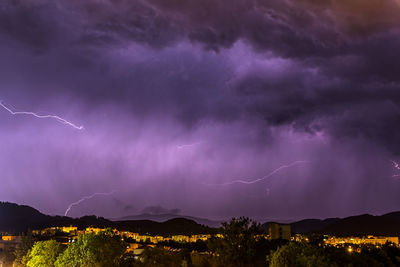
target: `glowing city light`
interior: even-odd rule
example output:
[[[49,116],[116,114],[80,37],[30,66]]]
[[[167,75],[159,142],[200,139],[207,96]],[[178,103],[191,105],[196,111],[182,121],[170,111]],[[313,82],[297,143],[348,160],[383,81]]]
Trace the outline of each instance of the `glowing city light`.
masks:
[[[66,210],[64,216],[67,216],[69,212],[72,208],[73,207],[80,204],[81,203],[85,201],[93,198],[93,197],[102,195],[103,196],[107,196],[111,195],[115,193],[115,190],[112,191],[107,193],[95,193],[91,195],[83,197],[83,198],[75,202],[70,204]]]
[[[30,115],[40,119],[54,119],[61,123],[65,124],[78,130],[82,130],[85,128],[82,126],[77,126],[77,125],[58,116],[54,115],[40,115],[36,113],[32,112],[22,111],[14,111],[5,105],[3,101],[0,100],[0,106],[2,107],[11,114],[14,115]]]
[[[253,180],[236,180],[229,182],[217,184],[205,184],[207,185],[224,186],[236,184],[243,184],[248,185],[257,183],[267,179],[277,173],[284,169],[294,167],[292,166],[303,164],[307,164],[311,162],[309,161],[296,161],[292,163],[287,165],[283,165],[276,169],[270,173],[260,178]]]

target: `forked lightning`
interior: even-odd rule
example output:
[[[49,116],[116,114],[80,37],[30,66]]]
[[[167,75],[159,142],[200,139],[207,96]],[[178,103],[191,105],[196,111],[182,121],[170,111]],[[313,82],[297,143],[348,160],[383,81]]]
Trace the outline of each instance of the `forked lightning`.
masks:
[[[0,106],[2,107],[11,114],[14,115],[30,115],[40,119],[54,119],[61,123],[65,124],[78,130],[82,130],[85,128],[82,126],[77,126],[77,125],[58,116],[54,115],[40,115],[36,113],[27,111],[14,111],[10,108],[5,105],[3,101],[0,100]]]

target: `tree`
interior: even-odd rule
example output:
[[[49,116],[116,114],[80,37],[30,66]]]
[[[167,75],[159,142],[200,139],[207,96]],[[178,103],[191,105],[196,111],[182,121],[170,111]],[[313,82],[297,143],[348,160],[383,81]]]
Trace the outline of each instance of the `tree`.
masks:
[[[36,242],[32,248],[27,255],[27,262],[26,266],[31,267],[53,267],[56,260],[58,256],[63,250],[62,246],[54,240],[50,240],[46,241],[42,241]]]
[[[56,267],[81,267],[92,266],[101,267],[118,266],[119,262],[122,258],[122,256],[126,250],[126,244],[121,239],[121,237],[114,235],[110,230],[96,234],[92,233],[80,235],[76,241],[70,244],[66,250],[59,256],[55,264]]]
[[[141,264],[138,266],[147,267],[155,266],[160,267],[178,267],[182,266],[182,260],[180,256],[173,253],[169,252],[164,249],[160,248],[146,248],[142,255],[141,254],[140,260]]]
[[[17,266],[26,266],[28,253],[31,249],[35,243],[35,240],[32,235],[29,231],[28,234],[21,237],[21,241],[17,246],[14,252],[15,258],[14,265]]]
[[[261,244],[258,239],[258,236],[263,233],[261,226],[248,218],[241,217],[237,219],[233,218],[230,222],[226,222],[222,224],[221,231],[223,238],[211,238],[209,244],[209,250],[216,256],[219,263],[223,266],[261,266],[266,265],[266,251],[259,246]]]
[[[394,266],[400,266],[400,248],[396,246],[393,244],[385,244],[382,248],[382,249],[390,259]]]
[[[137,259],[136,261],[134,253],[130,252],[124,254],[119,262],[119,267],[129,267],[140,266],[137,263]]]
[[[289,267],[293,266],[302,267],[318,267],[333,266],[337,266],[336,264],[331,262],[325,255],[323,249],[308,244],[302,243],[293,243],[293,242],[279,248],[274,252],[271,253],[270,260],[270,267]]]
[[[15,261],[15,256],[13,250],[15,249],[11,246],[6,246],[6,247],[2,249],[0,247],[0,266],[12,266],[14,259]]]
[[[393,259],[393,263],[387,253],[388,249],[388,246],[383,246],[382,248],[378,248],[372,245],[363,245],[361,249],[361,253],[358,255],[359,261],[363,260],[364,262],[368,262],[369,267],[370,266],[389,266],[387,267],[394,266],[399,266],[398,264],[394,264],[396,263],[396,259]]]

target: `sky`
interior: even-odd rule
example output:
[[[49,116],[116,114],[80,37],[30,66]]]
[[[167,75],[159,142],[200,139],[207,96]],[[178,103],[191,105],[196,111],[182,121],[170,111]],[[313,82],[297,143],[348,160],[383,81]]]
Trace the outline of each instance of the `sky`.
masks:
[[[4,106],[0,107],[0,200],[30,205],[45,213],[77,217],[90,214],[112,218],[146,212],[156,214],[169,212],[218,219],[244,215],[260,220],[341,217],[366,213],[377,214],[400,210],[400,169],[395,163],[400,161],[400,49],[400,1],[396,0],[114,0],[1,0],[0,5],[0,98]],[[39,118],[34,116],[54,115],[59,117]],[[25,115],[13,112],[34,112]]]

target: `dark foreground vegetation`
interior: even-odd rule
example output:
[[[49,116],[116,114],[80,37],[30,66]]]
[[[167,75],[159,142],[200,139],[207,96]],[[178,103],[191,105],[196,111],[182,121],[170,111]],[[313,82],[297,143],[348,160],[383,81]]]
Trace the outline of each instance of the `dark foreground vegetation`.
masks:
[[[127,243],[110,230],[96,234],[92,233],[80,235],[78,239],[66,246],[60,244],[53,240],[36,241],[32,235],[25,235],[22,241],[14,251],[2,251],[0,256],[5,266],[52,267],[79,267],[94,266],[98,267],[161,266],[173,267],[178,266],[236,266],[240,267],[265,266],[281,267],[286,266],[355,266],[400,266],[400,249],[392,244],[386,244],[381,247],[371,246],[360,246],[351,251],[345,246],[339,248],[324,245],[319,236],[310,236],[309,242],[292,242],[281,240],[270,240],[264,238],[262,227],[258,224],[246,218],[239,218],[223,224],[220,230],[224,238],[214,237],[205,242],[189,243],[163,242],[152,247],[148,246],[138,255],[127,251]]]

